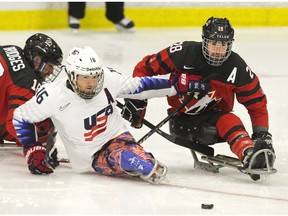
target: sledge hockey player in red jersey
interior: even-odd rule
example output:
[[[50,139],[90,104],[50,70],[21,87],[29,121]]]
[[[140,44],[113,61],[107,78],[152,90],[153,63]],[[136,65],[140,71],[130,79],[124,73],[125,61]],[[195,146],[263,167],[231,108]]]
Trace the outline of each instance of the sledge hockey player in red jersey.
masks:
[[[110,68],[106,67],[102,67],[102,62],[91,47],[87,47],[81,48],[75,47],[71,49],[66,61],[66,70],[68,77],[62,80],[41,86],[34,97],[23,105],[17,108],[14,113],[13,123],[17,133],[19,140],[23,142],[24,148],[34,146],[32,150],[26,154],[26,157],[43,151],[42,146],[35,146],[35,137],[33,133],[33,122],[38,122],[50,117],[55,125],[66,149],[73,170],[80,173],[89,171],[93,168],[98,173],[106,175],[117,175],[125,173],[138,177],[154,184],[160,183],[165,177],[167,172],[167,168],[153,157],[151,153],[146,152],[135,140],[126,128],[125,123],[117,109],[116,104],[116,97],[124,98],[143,99],[154,97],[161,97],[177,94],[175,88],[171,86],[169,79],[163,79],[150,77],[136,78],[125,76]]]
[[[61,64],[63,58],[61,49],[53,39],[46,35],[41,33],[37,33],[29,37],[26,41],[24,49],[14,45],[4,45],[0,46],[0,102],[1,106],[0,113],[0,143],[5,144],[5,141],[14,142],[19,146],[21,145],[18,140],[12,123],[13,113],[15,109],[33,97],[35,92],[42,82],[46,82],[53,81],[58,75],[61,70],[58,66]],[[50,134],[54,132],[54,126],[51,121],[49,119],[37,124],[37,132],[38,142],[45,144]],[[52,152],[54,160],[50,161],[53,166],[57,166],[57,151],[56,149]],[[32,160],[30,168],[31,172],[37,172],[35,167],[37,162]]]
[[[234,30],[227,18],[216,18],[212,17],[207,20],[202,29],[202,42],[189,41],[177,42],[155,54],[145,56],[135,67],[133,74],[134,77],[150,76],[161,74],[170,74],[170,80],[176,87],[178,92],[178,96],[168,97],[168,104],[172,107],[167,111],[171,114],[183,101],[187,96],[187,92],[194,93],[195,97],[174,117],[170,121],[170,132],[172,136],[183,138],[202,145],[211,145],[220,142],[226,141],[230,146],[231,151],[243,162],[243,166],[252,170],[260,170],[259,174],[268,167],[273,167],[275,157],[274,150],[272,146],[272,136],[268,131],[269,127],[266,95],[263,92],[258,77],[238,54],[232,51],[232,46],[234,39]],[[124,118],[132,122],[131,127],[140,128],[146,111],[147,101],[143,101],[126,99],[122,114]],[[234,104],[234,99],[235,95],[238,102],[245,106],[250,116],[253,128],[253,133],[251,139],[240,118],[232,112]],[[216,76],[208,82],[202,80],[212,74],[216,74]],[[252,180],[258,180],[260,175],[251,175]]]

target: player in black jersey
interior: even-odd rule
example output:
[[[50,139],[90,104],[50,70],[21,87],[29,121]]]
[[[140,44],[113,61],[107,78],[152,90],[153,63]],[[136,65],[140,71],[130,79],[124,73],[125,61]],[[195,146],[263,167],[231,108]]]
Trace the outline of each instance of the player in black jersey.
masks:
[[[0,102],[1,106],[0,113],[0,143],[6,141],[15,142],[20,146],[22,145],[18,140],[12,123],[13,113],[15,109],[30,99],[35,93],[38,87],[44,82],[51,82],[57,77],[61,70],[60,67],[63,56],[61,48],[58,45],[51,37],[41,33],[37,33],[29,37],[26,41],[24,49],[14,45],[4,45],[0,46]],[[51,120],[48,119],[38,124],[38,141],[41,143],[46,143],[49,134],[53,133],[54,127]],[[36,172],[37,169],[46,169],[35,160],[29,158],[31,165],[29,168],[31,172]],[[54,155],[56,160],[57,153],[55,150]]]
[[[220,142],[226,141],[230,146],[231,151],[243,162],[244,167],[249,167],[253,169],[264,169],[268,166],[274,164],[274,150],[272,146],[272,135],[268,132],[269,126],[268,122],[267,99],[261,88],[258,77],[238,54],[232,51],[232,47],[234,39],[234,30],[227,18],[218,18],[210,17],[203,26],[202,31],[202,42],[189,41],[177,42],[157,53],[145,56],[135,67],[133,76],[150,76],[162,74],[170,74],[171,83],[176,84],[178,96],[168,97],[168,104],[172,107],[167,111],[170,113],[177,109],[187,97],[187,92],[195,94],[195,97],[174,117],[170,121],[170,131],[171,135],[189,140],[197,143],[201,145],[211,145]],[[131,122],[133,127],[140,128],[145,114],[147,101],[129,100],[125,100],[125,105],[122,111],[122,116]],[[245,106],[250,116],[253,129],[252,137],[250,137],[241,120],[237,115],[232,112],[234,105],[235,96],[239,103]],[[202,80],[212,74],[217,75],[209,81]]]

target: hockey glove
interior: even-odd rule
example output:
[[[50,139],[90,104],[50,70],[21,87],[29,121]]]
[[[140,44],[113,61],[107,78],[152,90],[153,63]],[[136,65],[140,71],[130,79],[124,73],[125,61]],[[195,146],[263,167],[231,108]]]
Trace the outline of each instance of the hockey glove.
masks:
[[[211,86],[206,82],[199,79],[199,76],[186,74],[187,73],[181,73],[180,75],[176,75],[173,80],[172,85],[174,85],[175,88],[179,96],[183,96],[182,95],[187,93],[188,94],[194,93],[194,97],[199,100],[205,96],[209,91],[211,88]]]
[[[142,127],[144,118],[146,113],[147,101],[148,100],[142,100],[128,99],[124,99],[125,103],[122,109],[121,113],[122,117],[130,122],[131,122],[131,126],[138,129]]]
[[[267,147],[267,148],[271,150],[275,153],[273,146],[272,136],[269,132],[263,131],[259,132],[254,132],[252,135],[252,139],[255,144],[258,142],[264,142]]]
[[[26,159],[28,166],[28,168],[32,174],[46,174],[53,173],[53,169],[52,168],[49,164],[46,159],[46,148],[44,147],[39,143],[29,147],[26,149],[24,149],[24,155]]]

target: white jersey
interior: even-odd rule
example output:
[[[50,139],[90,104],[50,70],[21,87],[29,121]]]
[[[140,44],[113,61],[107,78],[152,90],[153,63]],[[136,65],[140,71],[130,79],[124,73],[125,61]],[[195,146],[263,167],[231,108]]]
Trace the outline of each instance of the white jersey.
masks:
[[[94,153],[110,140],[116,137],[127,130],[125,123],[117,109],[116,104],[116,97],[128,98],[145,99],[156,97],[162,97],[176,94],[175,88],[170,86],[169,80],[150,77],[134,78],[122,75],[108,68],[104,68],[104,83],[103,88],[98,95],[90,99],[83,99],[66,86],[67,78],[61,80],[57,82],[46,84],[41,87],[33,98],[15,110],[14,115],[14,121],[25,123],[26,120],[31,123],[42,121],[47,118],[51,118],[54,123],[67,152],[72,168],[77,172],[87,172],[91,167]],[[22,132],[15,127],[17,134]]]

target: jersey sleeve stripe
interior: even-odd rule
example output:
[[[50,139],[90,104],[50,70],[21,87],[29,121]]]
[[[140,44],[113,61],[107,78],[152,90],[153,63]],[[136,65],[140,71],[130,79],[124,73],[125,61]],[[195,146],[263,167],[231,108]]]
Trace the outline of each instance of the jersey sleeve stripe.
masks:
[[[25,102],[29,100],[29,99],[23,96],[15,95],[10,95],[8,99],[11,100],[15,100],[16,99],[20,100],[25,101]]]
[[[150,58],[147,58],[146,63],[145,61],[145,65],[149,70],[149,75],[152,76],[154,75],[154,73],[153,69],[150,64],[150,62],[149,64]]]
[[[170,88],[171,86],[170,81],[166,79],[153,79],[147,77],[145,78],[141,78],[141,82],[143,86],[142,90],[144,91],[147,90],[157,89]]]
[[[258,103],[264,100],[265,98],[265,96],[261,96],[263,97],[259,97],[251,100],[243,103],[244,106],[247,107],[253,104]]]
[[[15,109],[19,107],[21,105],[19,104],[12,104],[10,105],[9,105],[8,109],[10,110],[11,109]]]
[[[169,66],[168,68],[168,65],[163,61],[161,56],[160,53],[157,53],[156,58],[159,65],[164,68],[164,70],[168,73],[170,73],[175,72],[171,70]]]
[[[254,94],[260,89],[260,85],[258,81],[257,85],[251,90],[249,91],[242,91],[236,94],[238,98],[239,97],[244,97],[249,96]]]

